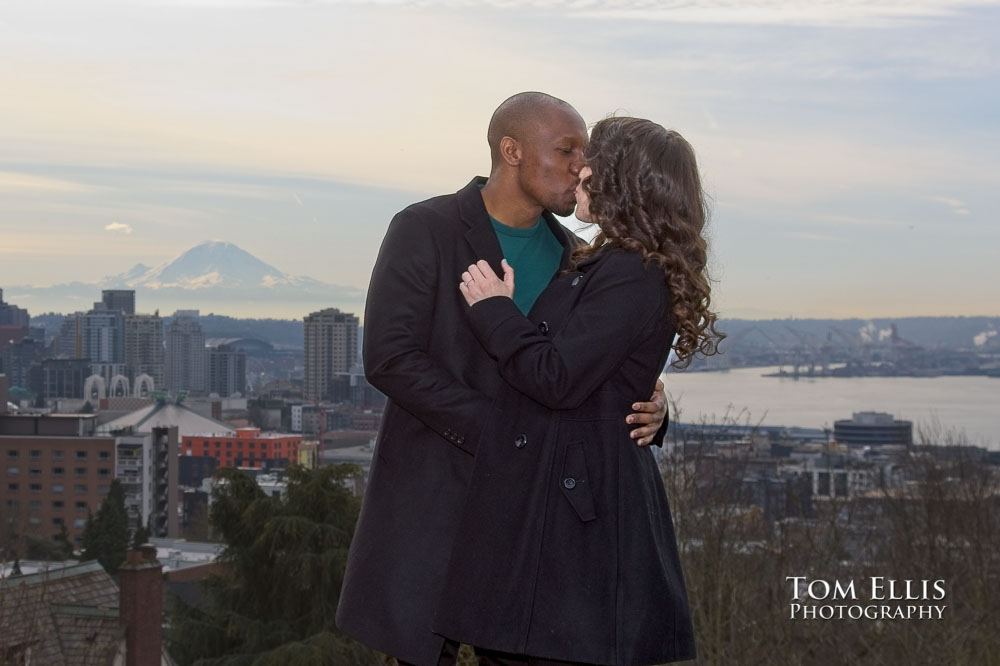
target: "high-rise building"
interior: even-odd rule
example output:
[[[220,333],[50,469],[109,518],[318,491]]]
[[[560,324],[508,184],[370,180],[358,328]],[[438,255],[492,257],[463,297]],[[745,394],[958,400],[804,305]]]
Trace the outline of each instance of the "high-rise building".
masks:
[[[357,362],[358,346],[358,330],[359,320],[355,315],[342,312],[335,308],[328,308],[308,315],[304,319],[304,359],[305,381],[304,397],[308,400],[322,400],[330,395],[339,374],[348,373]]]
[[[13,305],[4,303],[2,289],[0,289],[0,350],[9,345],[17,342],[29,335],[30,318],[26,310]]]
[[[27,542],[30,538],[49,540],[65,527],[71,541],[76,545],[80,544],[88,512],[96,513],[114,477],[115,438],[95,434],[95,421],[92,416],[0,415],[0,452],[5,468],[4,481],[0,487],[0,504],[4,518],[0,528],[6,532],[5,536],[20,535],[18,543],[22,556]]]
[[[107,310],[120,313],[124,315],[135,315],[135,290],[102,290],[102,302]]]
[[[84,313],[78,312],[66,315],[63,319],[57,338],[55,350],[57,357],[72,359],[83,358],[83,321]]]
[[[178,310],[174,315],[170,323],[166,328],[166,352],[165,356],[166,368],[166,389],[175,392],[185,391],[198,394],[204,393],[207,387],[207,356],[205,346],[205,337],[198,320],[198,310]]]
[[[82,345],[80,357],[88,359],[93,363],[124,363],[124,317],[120,311],[114,311],[106,308],[105,303],[94,303],[94,309],[82,316]]]
[[[133,383],[138,376],[146,374],[152,378],[155,390],[165,388],[165,364],[163,323],[159,315],[129,314],[124,316],[124,361],[128,368],[129,378]]]
[[[0,326],[7,326],[28,328],[30,323],[30,317],[27,310],[14,305],[5,303],[3,299],[3,290],[0,288]]]
[[[91,367],[87,359],[45,359],[39,364],[32,367],[31,374],[30,387],[32,391],[46,399],[59,398],[79,399],[84,398],[84,386],[87,378],[91,373]]]
[[[45,344],[29,337],[25,337],[18,341],[5,347],[0,348],[0,371],[8,376],[10,386],[28,388],[30,384],[30,373],[32,365],[38,364],[45,356]]]
[[[221,397],[228,397],[238,392],[242,395],[246,393],[246,354],[243,349],[239,349],[224,344],[208,350],[208,366],[209,370],[208,383],[208,392],[216,394]]]

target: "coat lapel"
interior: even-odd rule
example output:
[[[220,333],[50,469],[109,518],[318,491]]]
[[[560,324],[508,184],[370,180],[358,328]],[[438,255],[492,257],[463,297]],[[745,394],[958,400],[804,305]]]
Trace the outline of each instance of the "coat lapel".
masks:
[[[485,207],[480,190],[481,186],[485,184],[486,178],[476,177],[468,185],[458,192],[457,199],[461,218],[468,228],[465,234],[465,238],[472,248],[477,260],[484,259],[492,266],[497,275],[503,275],[501,263],[503,256],[501,248]]]

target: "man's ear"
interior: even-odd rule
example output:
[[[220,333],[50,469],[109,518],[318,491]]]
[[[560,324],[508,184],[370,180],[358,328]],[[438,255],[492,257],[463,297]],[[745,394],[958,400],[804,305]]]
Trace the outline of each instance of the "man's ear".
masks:
[[[509,136],[504,136],[501,140],[499,145],[501,158],[510,166],[518,166],[522,158],[522,148],[519,141]]]

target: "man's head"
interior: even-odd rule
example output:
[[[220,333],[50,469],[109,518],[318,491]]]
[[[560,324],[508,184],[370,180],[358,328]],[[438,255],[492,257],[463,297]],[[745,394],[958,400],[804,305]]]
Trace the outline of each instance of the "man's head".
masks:
[[[575,190],[584,161],[583,152],[587,142],[587,133],[584,121],[572,106],[562,100],[540,92],[524,92],[510,97],[497,108],[491,119],[487,136],[490,147],[492,163],[491,178],[501,178],[513,186],[531,203],[563,216],[571,214],[575,206]]]

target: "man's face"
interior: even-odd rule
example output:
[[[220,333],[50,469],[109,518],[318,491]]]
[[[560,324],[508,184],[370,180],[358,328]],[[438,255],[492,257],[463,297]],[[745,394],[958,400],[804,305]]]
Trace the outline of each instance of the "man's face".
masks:
[[[536,125],[521,141],[522,155],[519,171],[519,180],[522,190],[540,206],[560,216],[567,216],[573,213],[576,203],[576,188],[580,180],[579,174],[585,163],[583,151],[587,143],[587,131],[583,120],[572,108],[553,106],[540,116]]]

